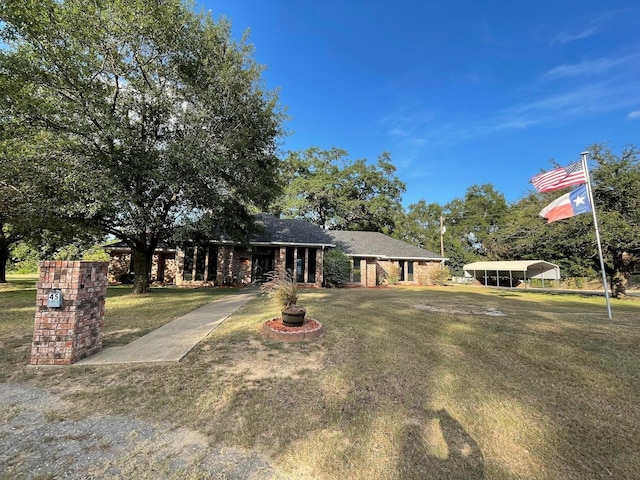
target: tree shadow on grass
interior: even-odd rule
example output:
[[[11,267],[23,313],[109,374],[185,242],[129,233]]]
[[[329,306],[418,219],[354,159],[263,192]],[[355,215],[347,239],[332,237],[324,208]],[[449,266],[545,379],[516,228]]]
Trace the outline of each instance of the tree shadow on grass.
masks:
[[[484,478],[484,460],[481,450],[476,442],[465,430],[459,422],[449,415],[445,409],[435,411],[431,410],[427,412],[422,422],[411,422],[406,425],[401,436],[400,457],[398,471],[402,479],[458,479],[471,480]]]

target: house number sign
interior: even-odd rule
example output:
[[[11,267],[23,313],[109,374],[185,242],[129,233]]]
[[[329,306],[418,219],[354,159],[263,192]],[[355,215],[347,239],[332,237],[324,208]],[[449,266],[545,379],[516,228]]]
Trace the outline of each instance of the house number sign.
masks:
[[[63,295],[61,290],[57,289],[54,289],[49,292],[47,300],[47,307],[52,308],[61,308],[63,303]]]

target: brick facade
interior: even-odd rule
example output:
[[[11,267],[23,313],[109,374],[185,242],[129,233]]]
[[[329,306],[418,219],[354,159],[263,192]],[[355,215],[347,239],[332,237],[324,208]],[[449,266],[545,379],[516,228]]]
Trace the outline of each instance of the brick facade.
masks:
[[[101,350],[102,345],[108,262],[41,261],[39,265],[40,269],[40,276],[37,289],[35,321],[30,365],[69,365]],[[62,306],[58,308],[48,307],[48,295],[52,289],[59,289],[63,296]]]
[[[241,285],[247,285],[256,280],[255,247],[246,247],[235,245],[218,245],[217,250],[217,258],[211,258],[207,255],[205,266],[205,274],[199,279],[195,273],[195,267],[189,272],[184,271],[185,259],[185,249],[177,248],[175,263],[175,285],[185,286],[225,285],[231,283]],[[268,247],[273,248],[272,263],[274,270],[286,265],[286,256],[287,248],[293,248],[294,258],[298,258],[299,252],[304,258],[304,279],[299,283],[311,286],[322,286],[322,274],[323,252],[322,248],[315,248],[315,279],[311,281],[309,272],[310,264],[310,248],[304,247]],[[215,277],[208,275],[210,261],[215,263]],[[195,258],[206,250],[197,247],[194,251],[194,260],[191,264],[196,265]]]
[[[388,282],[387,278],[391,274],[393,269],[397,269],[400,264],[398,261],[390,260],[384,260],[372,258],[361,258],[361,279],[358,285],[367,287],[371,287]],[[443,266],[440,262],[417,261],[404,261],[404,272],[402,272],[402,278],[406,279],[398,282],[399,284],[412,285],[432,285],[436,272],[442,270]],[[408,268],[410,262],[413,264],[413,280],[406,280],[410,277]],[[352,284],[353,282],[353,259],[352,261]]]
[[[368,259],[364,262],[366,262],[366,275],[362,277],[365,282],[364,286],[370,287],[375,286],[379,284],[377,270],[377,265],[374,259]]]
[[[152,256],[151,283],[170,284],[175,283],[178,274],[177,269],[178,263],[175,252],[169,252],[161,251]],[[131,253],[127,250],[112,250],[110,253],[110,259],[108,269],[108,280],[111,285],[130,282],[131,263]]]

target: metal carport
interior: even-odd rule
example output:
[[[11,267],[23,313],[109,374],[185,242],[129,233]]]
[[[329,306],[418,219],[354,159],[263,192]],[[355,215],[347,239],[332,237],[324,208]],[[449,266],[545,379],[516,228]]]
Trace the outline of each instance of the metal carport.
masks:
[[[468,264],[463,267],[464,271],[480,282],[487,286],[491,283],[491,285],[513,287],[514,279],[518,281],[522,279],[525,283],[531,279],[541,279],[543,288],[545,280],[560,280],[560,274],[559,265],[540,260],[518,260],[516,261],[488,261],[476,262]],[[500,285],[500,278],[509,277],[509,285]]]

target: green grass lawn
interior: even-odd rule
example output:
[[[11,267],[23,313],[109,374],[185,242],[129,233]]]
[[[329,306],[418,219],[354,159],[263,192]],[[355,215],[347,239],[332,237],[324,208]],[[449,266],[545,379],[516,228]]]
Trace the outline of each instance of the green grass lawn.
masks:
[[[613,300],[613,321],[608,320],[603,298],[464,287],[302,290],[300,303],[307,307],[308,315],[322,322],[327,332],[317,342],[284,344],[261,338],[260,325],[275,314],[260,297],[246,305],[192,351],[182,363],[157,366],[26,368],[35,292],[24,286],[0,289],[0,342],[17,353],[0,358],[2,372],[8,381],[26,383],[64,394],[74,407],[57,416],[80,416],[103,412],[168,422],[202,432],[214,444],[254,449],[268,456],[280,472],[293,478],[362,479],[426,479],[521,478],[532,479],[637,478],[640,467],[640,301]],[[139,299],[126,295],[122,289],[108,290],[106,338],[114,344],[128,338],[124,330],[136,330],[136,334],[154,327],[142,318],[156,317],[191,300],[194,305],[219,291],[163,289]]]
[[[108,287],[106,303],[103,346],[107,347],[127,344],[139,337],[184,314],[229,293],[228,289],[193,289],[163,288],[153,289],[151,293],[143,295],[131,295],[131,286]],[[0,381],[16,366],[28,361],[35,314],[35,304],[37,275],[8,275],[8,283],[0,286]]]

